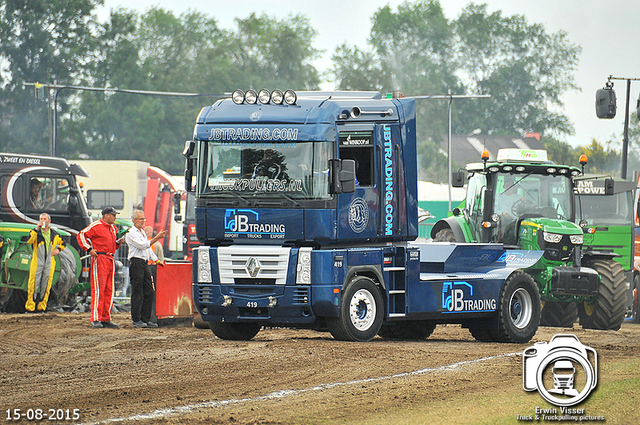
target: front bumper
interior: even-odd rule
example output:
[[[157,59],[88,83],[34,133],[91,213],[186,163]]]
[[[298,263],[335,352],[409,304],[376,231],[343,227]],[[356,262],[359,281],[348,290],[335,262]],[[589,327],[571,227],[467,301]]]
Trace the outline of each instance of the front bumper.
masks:
[[[551,287],[551,293],[555,295],[593,296],[597,295],[600,278],[597,272],[593,269],[584,267],[559,266],[552,268]]]

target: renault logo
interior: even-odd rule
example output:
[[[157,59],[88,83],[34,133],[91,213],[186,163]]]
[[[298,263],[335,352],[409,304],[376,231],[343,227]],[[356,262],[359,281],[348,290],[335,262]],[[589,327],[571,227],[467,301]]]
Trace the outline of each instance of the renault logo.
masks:
[[[245,269],[250,277],[255,278],[258,274],[261,268],[261,265],[258,259],[254,257],[250,257],[245,264]]]

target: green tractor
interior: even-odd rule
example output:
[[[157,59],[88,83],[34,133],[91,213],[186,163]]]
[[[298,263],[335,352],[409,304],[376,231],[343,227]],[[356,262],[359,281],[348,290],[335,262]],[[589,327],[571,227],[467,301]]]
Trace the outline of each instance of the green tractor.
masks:
[[[576,187],[575,196],[576,218],[584,229],[584,240],[583,251],[589,253],[593,251],[615,253],[615,260],[619,262],[624,271],[628,289],[626,303],[627,316],[637,323],[640,319],[637,313],[637,302],[634,293],[640,285],[640,276],[634,272],[634,256],[635,220],[634,211],[636,183],[604,175],[589,174],[581,176],[575,179]],[[584,309],[589,309],[590,305],[585,305]]]
[[[453,215],[436,223],[430,234],[435,241],[450,241],[476,243],[503,243],[506,249],[537,250],[545,251],[543,257],[527,271],[537,283],[543,305],[541,326],[571,327],[579,315],[582,328],[618,330],[624,318],[626,289],[624,270],[614,259],[615,253],[598,251],[583,251],[584,231],[576,222],[576,209],[574,203],[575,178],[583,174],[580,168],[555,164],[549,161],[545,150],[499,149],[496,161],[490,161],[488,152],[483,152],[483,163],[467,164],[468,182],[466,199],[461,207],[454,209]],[[456,172],[453,177],[454,186],[464,186],[464,172]]]
[[[2,268],[0,272],[0,311],[7,312],[24,312],[26,299],[30,265],[32,256],[32,245],[25,243],[29,236],[29,231],[34,228],[32,224],[0,222],[0,234],[5,239],[0,252],[0,264]],[[50,297],[49,306],[69,304],[73,304],[75,300],[75,293],[74,289],[81,271],[81,261],[77,250],[68,243],[70,234],[63,230],[57,229],[59,233],[66,243],[66,249],[62,250],[58,256],[56,263]]]

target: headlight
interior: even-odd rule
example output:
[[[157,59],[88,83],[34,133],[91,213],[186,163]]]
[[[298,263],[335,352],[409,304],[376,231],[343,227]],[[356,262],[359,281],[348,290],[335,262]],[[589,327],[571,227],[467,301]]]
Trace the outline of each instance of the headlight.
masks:
[[[297,99],[297,94],[292,90],[286,90],[284,93],[284,98],[285,102],[289,105],[293,105],[296,103]]]
[[[572,244],[577,245],[583,244],[583,234],[579,234],[581,235],[570,235],[570,240]]]
[[[210,248],[207,246],[199,246],[198,249],[198,261],[197,268],[198,272],[197,274],[199,283],[211,283],[212,281],[210,260],[209,251]]]
[[[246,103],[251,104],[256,104],[258,96],[255,90],[249,89],[245,94],[245,99]]]
[[[543,234],[544,240],[545,242],[552,243],[558,243],[562,240],[562,236],[563,235],[545,232]]]
[[[238,89],[239,90],[235,90],[232,94],[232,99],[235,104],[242,104],[244,101],[244,93],[242,90]]]
[[[312,248],[307,247],[303,247],[299,249],[298,255],[298,259],[296,271],[296,284],[311,284],[311,254]]]
[[[271,94],[268,90],[264,89],[263,89],[259,91],[258,96],[260,103],[265,104],[269,103],[270,98]]]
[[[274,104],[281,105],[283,102],[283,98],[284,96],[282,91],[278,89],[275,89],[271,94],[271,100]]]

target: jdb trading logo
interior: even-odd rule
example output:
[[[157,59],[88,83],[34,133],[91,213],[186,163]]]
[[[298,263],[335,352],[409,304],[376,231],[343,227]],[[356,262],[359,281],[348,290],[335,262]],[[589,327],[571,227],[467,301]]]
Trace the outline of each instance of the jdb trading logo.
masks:
[[[539,342],[525,350],[523,354],[523,387],[525,391],[538,391],[543,398],[550,403],[561,408],[536,408],[533,415],[518,415],[517,419],[521,421],[543,420],[548,421],[603,421],[605,417],[585,415],[585,409],[569,408],[583,401],[597,385],[597,353],[593,348],[583,345],[575,335],[567,334],[554,335],[549,343]]]
[[[225,213],[224,227],[225,231],[225,237],[235,238],[241,235],[251,238],[260,239],[264,237],[268,237],[272,239],[279,239],[284,238],[285,232],[285,224],[263,223],[259,223],[259,214],[253,210],[247,209],[227,209]]]
[[[474,286],[464,281],[458,282],[444,282],[442,292],[442,308],[448,312],[469,312],[494,311],[496,308],[496,299],[473,299],[474,293]]]

